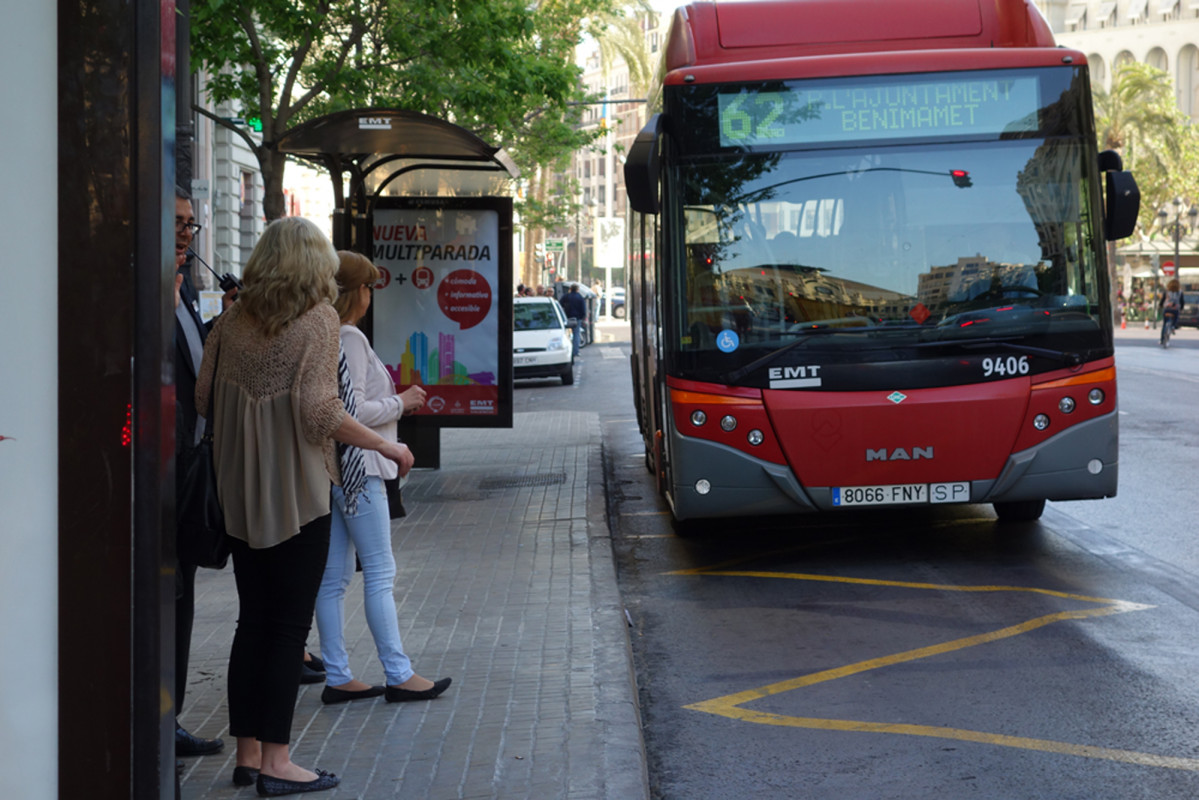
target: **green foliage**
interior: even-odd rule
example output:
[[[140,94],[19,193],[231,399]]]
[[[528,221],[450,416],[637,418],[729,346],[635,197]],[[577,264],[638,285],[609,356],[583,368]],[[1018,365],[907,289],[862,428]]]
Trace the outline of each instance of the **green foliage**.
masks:
[[[544,200],[531,196],[521,201],[520,212],[523,225],[528,230],[555,231],[573,230],[576,215],[581,207],[577,201],[579,191],[576,181],[570,180],[555,183]]]
[[[570,102],[582,99],[574,53],[586,16],[609,10],[614,0],[563,0],[532,6],[522,0],[322,0],[313,3],[290,0],[192,0],[192,58],[209,72],[208,96],[214,103],[236,101],[243,115],[262,118],[264,141],[270,143],[305,120],[348,108],[383,106],[422,112],[451,121],[508,150],[523,171],[553,162],[586,140],[574,131]],[[282,159],[268,147],[256,148],[267,186],[267,216],[272,216],[273,177],[282,171]]]
[[[1110,93],[1098,86],[1093,87],[1098,144],[1100,149],[1114,149],[1121,153],[1126,169],[1134,173],[1141,193],[1140,230],[1146,234],[1154,232],[1162,223],[1156,212],[1178,196],[1189,204],[1199,200],[1199,151],[1195,128],[1177,106],[1170,74],[1143,63],[1129,62],[1116,68]]]
[[[653,13],[653,6],[646,0],[632,0],[623,7],[591,19],[588,32],[598,42],[602,68],[606,75],[616,61],[624,61],[629,73],[630,89],[635,97],[644,97],[653,79],[654,61],[650,52],[642,24],[648,14]]]

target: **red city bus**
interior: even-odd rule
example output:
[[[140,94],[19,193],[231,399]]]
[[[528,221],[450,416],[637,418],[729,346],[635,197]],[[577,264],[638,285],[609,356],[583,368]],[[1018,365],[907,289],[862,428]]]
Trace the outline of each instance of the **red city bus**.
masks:
[[[733,3],[695,2],[675,12],[664,55],[657,111],[631,149],[624,169],[629,200],[628,280],[635,400],[647,458],[676,520],[939,503],[992,503],[1000,520],[1036,520],[1048,500],[1111,497],[1117,490],[1116,380],[1106,242],[1130,234],[1140,195],[1116,152],[1097,153],[1086,59],[1082,53],[1056,47],[1047,24],[1028,0],[763,0]]]

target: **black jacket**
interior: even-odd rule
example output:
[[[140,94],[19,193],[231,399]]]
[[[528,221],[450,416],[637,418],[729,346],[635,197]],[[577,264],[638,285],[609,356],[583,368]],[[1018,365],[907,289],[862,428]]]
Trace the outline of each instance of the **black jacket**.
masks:
[[[583,320],[587,319],[587,311],[586,302],[581,293],[574,291],[564,295],[561,300],[561,305],[567,317]]]

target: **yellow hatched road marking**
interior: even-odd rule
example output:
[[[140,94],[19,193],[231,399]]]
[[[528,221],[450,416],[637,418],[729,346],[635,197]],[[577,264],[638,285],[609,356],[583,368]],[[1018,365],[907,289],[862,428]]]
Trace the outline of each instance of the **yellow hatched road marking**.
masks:
[[[919,660],[1013,637],[1062,621],[1086,619],[1149,609],[1154,606],[1038,588],[996,585],[965,586],[832,576],[815,574],[722,569],[717,567],[683,570],[666,573],[671,575],[756,577],[958,592],[1022,592],[1097,604],[1094,608],[1070,610],[1044,615],[993,631],[845,665],[688,705],[683,708],[759,724],[836,731],[885,733],[963,741],[1172,769],[1199,771],[1199,759],[1169,756],[937,726],[802,717],[758,711],[742,707],[756,700],[893,665]]]

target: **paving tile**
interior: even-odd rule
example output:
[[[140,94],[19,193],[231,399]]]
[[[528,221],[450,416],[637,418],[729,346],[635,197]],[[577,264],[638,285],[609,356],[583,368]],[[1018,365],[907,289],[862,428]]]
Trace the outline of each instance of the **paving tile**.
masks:
[[[301,687],[293,727],[294,760],[334,770],[344,783],[319,797],[338,799],[567,798],[574,800],[636,800],[649,797],[627,636],[604,519],[598,415],[581,412],[516,413],[513,429],[445,429],[441,435],[441,470],[417,470],[404,493],[409,516],[392,524],[397,568],[395,596],[404,645],[418,672],[430,678],[449,676],[455,681],[445,695],[428,703],[387,704],[381,699],[325,707],[319,700],[321,684]],[[197,608],[187,700],[181,719],[187,729],[207,736],[226,735],[225,673],[237,606],[231,568],[220,572],[201,570],[197,580]],[[181,789],[184,800],[254,797],[253,787],[238,791],[231,783],[234,743],[230,739],[223,754],[188,761]],[[373,683],[384,680],[362,609],[361,576],[356,576],[347,594],[345,632],[354,676]],[[316,653],[319,643],[314,625],[308,648]]]

